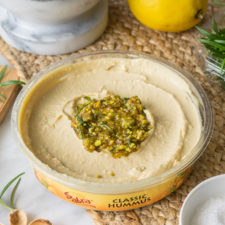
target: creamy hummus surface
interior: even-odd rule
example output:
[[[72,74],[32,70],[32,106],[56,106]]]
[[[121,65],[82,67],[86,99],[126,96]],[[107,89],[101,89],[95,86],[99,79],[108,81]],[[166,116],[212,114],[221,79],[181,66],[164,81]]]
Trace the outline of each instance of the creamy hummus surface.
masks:
[[[157,62],[145,59],[105,58],[92,60],[64,66],[50,73],[37,84],[29,93],[24,102],[20,115],[20,130],[23,138],[26,144],[36,157],[53,169],[59,172],[82,180],[105,183],[115,183],[133,181],[143,179],[163,172],[177,165],[193,148],[199,140],[201,131],[201,124],[197,99],[193,94],[187,82],[177,74],[177,72]],[[74,131],[71,127],[71,122],[63,112],[66,103],[81,96],[101,93],[104,89],[111,93],[126,97],[138,96],[141,100],[146,109],[150,111],[154,120],[154,132],[142,143],[139,151],[132,153],[127,157],[113,158],[110,152],[89,152],[85,150],[82,144],[82,140],[78,139]]]

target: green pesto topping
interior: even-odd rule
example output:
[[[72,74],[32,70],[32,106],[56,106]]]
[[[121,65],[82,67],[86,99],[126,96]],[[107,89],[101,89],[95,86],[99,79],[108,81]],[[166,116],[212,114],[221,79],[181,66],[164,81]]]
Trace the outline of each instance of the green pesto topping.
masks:
[[[144,109],[139,98],[136,96],[129,98],[122,98],[117,95],[109,95],[101,99],[92,99],[88,96],[83,97],[85,103],[76,105],[75,114],[72,119],[72,125],[78,137],[83,140],[83,144],[86,150],[91,152],[95,151],[100,152],[104,150],[109,151],[115,159],[123,156],[128,156],[130,153],[135,152],[140,148],[140,144],[145,140],[148,135],[148,132],[153,128],[147,118]]]

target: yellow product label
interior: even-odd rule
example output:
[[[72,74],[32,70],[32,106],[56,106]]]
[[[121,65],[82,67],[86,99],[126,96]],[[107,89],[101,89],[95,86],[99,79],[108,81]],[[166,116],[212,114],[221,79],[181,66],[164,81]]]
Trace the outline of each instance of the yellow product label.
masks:
[[[186,179],[191,171],[190,167],[183,172],[160,184],[145,190],[131,193],[123,194],[104,195],[78,191],[66,186],[59,183],[50,178],[46,175],[36,169],[35,170],[35,174],[38,180],[51,192],[62,199],[74,204],[87,208],[91,209],[100,210],[117,211],[122,210],[127,210],[142,207],[149,204],[153,203],[163,198],[176,190]]]

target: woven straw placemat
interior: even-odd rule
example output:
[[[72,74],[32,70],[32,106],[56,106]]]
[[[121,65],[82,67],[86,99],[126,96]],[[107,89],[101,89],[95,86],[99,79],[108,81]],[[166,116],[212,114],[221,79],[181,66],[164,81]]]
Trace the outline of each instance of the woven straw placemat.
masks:
[[[197,32],[194,28],[188,31],[180,33],[166,33],[152,30],[147,28],[139,23],[130,12],[125,0],[109,0],[109,24],[102,37],[93,44],[86,48],[77,52],[83,52],[99,50],[121,50],[138,51],[152,54],[163,58],[173,63],[190,72],[201,84],[205,90],[211,102],[215,115],[215,126],[213,136],[209,145],[205,152],[195,165],[191,175],[185,184],[174,193],[162,200],[152,205],[135,210],[120,212],[108,212],[87,210],[97,225],[119,225],[126,224],[133,225],[178,224],[179,215],[179,211],[183,201],[192,188],[205,179],[220,174],[225,173],[225,154],[224,150],[225,142],[225,91],[222,90],[219,83],[211,82],[201,69],[197,52],[197,43],[196,38]],[[43,68],[52,63],[75,53],[57,56],[41,56],[21,52],[9,46],[0,38],[0,51],[16,68],[21,78],[28,79]],[[207,15],[203,23],[210,19],[217,9],[211,2],[208,7]]]

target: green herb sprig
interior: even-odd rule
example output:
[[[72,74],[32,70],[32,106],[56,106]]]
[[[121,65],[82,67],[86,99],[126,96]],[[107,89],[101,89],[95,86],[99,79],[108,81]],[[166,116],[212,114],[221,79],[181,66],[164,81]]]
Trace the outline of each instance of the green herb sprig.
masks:
[[[0,72],[0,87],[11,85],[23,85],[26,83],[21,81],[15,80],[8,80],[10,81],[1,82],[4,76],[7,69],[7,65],[6,64]],[[0,102],[2,102],[5,98],[6,100],[6,96],[4,96],[4,95],[0,93]]]
[[[213,63],[215,68],[219,66],[220,66],[220,73],[218,79],[220,79],[222,88],[225,90],[225,69],[224,71],[225,63],[225,28],[221,29],[219,29],[215,20],[213,18],[212,25],[212,32],[209,32],[202,28],[198,27],[197,28],[198,30],[204,37],[199,38],[200,42],[205,46],[208,51],[209,56],[211,56],[212,57],[214,62]]]
[[[221,1],[213,0],[214,3],[221,6],[225,6],[225,3],[219,2]]]
[[[25,172],[23,172],[19,174],[9,181],[5,186],[0,193],[0,204],[11,211],[14,211],[16,209],[14,204],[14,200],[15,194],[21,181],[21,176],[25,174]],[[2,198],[4,194],[8,189],[16,180],[17,182],[14,187],[11,193],[10,198],[10,206],[3,202],[1,199]]]
[[[22,172],[9,181],[5,186],[0,193],[0,204],[6,208],[10,211],[9,216],[8,215],[10,225],[38,225],[52,225],[52,224],[49,220],[41,219],[43,218],[36,219],[28,223],[28,219],[27,215],[23,210],[17,209],[15,208],[14,204],[14,200],[16,192],[21,181],[21,176],[25,174],[25,172]],[[10,205],[7,204],[1,200],[1,198],[8,189],[15,181],[16,183],[12,190],[10,197]]]

